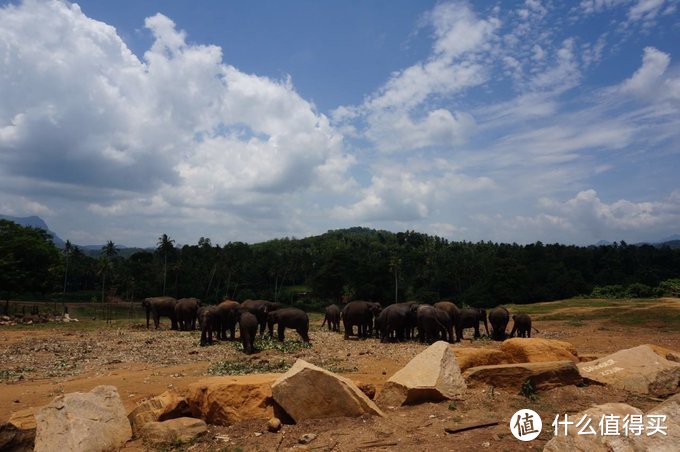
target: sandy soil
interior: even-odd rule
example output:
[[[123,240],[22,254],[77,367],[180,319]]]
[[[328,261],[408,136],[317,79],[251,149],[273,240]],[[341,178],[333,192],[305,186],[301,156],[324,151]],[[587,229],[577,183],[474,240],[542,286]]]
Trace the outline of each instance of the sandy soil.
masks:
[[[172,388],[182,391],[191,383],[207,376],[211,364],[226,361],[277,362],[281,360],[291,363],[301,358],[364,383],[373,383],[378,387],[425,346],[415,343],[381,344],[375,340],[343,340],[342,335],[320,329],[320,321],[314,321],[310,335],[313,347],[292,352],[267,350],[250,357],[243,355],[234,343],[224,342],[208,347],[198,347],[199,332],[179,332],[166,330],[167,326],[158,331],[148,331],[139,323],[123,322],[113,326],[72,323],[58,328],[25,326],[8,328],[0,327],[0,421],[21,409],[46,405],[55,396],[63,393],[89,390],[100,384],[111,384],[117,387],[127,409],[131,410],[141,401]],[[622,401],[645,410],[655,405],[657,401],[598,386],[560,388],[540,393],[534,402],[520,395],[490,388],[474,388],[452,403],[430,403],[390,410],[387,418],[340,419],[308,421],[295,425],[286,425],[279,434],[267,433],[265,422],[253,421],[227,427],[211,426],[208,434],[200,441],[184,448],[188,450],[283,450],[290,448],[313,450],[465,450],[540,450],[552,434],[552,428],[545,428],[539,439],[523,444],[510,434],[508,423],[512,414],[520,408],[531,408],[552,420],[556,414],[579,411],[596,403]],[[555,321],[541,320],[544,315],[534,315],[534,325],[540,332],[536,337],[559,339],[573,343],[581,355],[601,355],[646,343],[650,343],[680,351],[680,332],[660,329],[651,324],[625,326],[611,322],[606,318],[581,322],[566,320]],[[463,423],[484,420],[498,421],[499,425],[450,435],[443,428]],[[497,348],[500,344],[488,340],[467,341],[455,346]],[[665,306],[680,314],[680,300],[665,299],[644,308]],[[307,446],[300,446],[296,440],[304,433],[318,434],[317,438]],[[561,313],[575,314],[587,312],[595,308],[568,308]],[[127,450],[145,450],[140,441],[128,444]],[[297,339],[295,332],[289,332],[287,339]]]

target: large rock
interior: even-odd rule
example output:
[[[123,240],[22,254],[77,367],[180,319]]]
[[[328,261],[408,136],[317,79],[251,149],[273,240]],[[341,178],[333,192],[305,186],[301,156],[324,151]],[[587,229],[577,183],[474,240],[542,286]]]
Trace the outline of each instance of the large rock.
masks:
[[[350,380],[313,365],[299,358],[294,365],[272,385],[273,398],[295,422],[306,419],[337,417],[356,417],[365,414],[370,414],[384,416],[381,410]]]
[[[28,408],[12,414],[8,421],[0,425],[0,451],[32,451],[34,448],[35,437],[36,433],[35,408]]]
[[[271,385],[276,381],[279,375],[275,374],[262,374],[260,375],[215,377],[202,380],[189,386],[187,393],[187,399],[192,417],[200,418],[210,424],[219,425],[229,425],[251,419],[260,419],[267,420],[275,415],[275,407],[273,402]]]
[[[575,423],[568,426],[566,436],[564,432],[564,426],[560,425],[556,434],[544,447],[544,452],[561,452],[565,451],[594,452],[630,451],[645,450],[635,446],[636,438],[633,431],[628,431],[628,437],[620,424],[627,415],[643,415],[642,411],[629,405],[621,403],[607,403],[609,404],[598,405],[579,413],[568,415],[568,421]],[[601,419],[606,415],[618,416],[620,426],[618,435],[602,435],[599,427]],[[578,434],[583,428],[588,432],[587,420],[590,419],[590,425],[596,434]],[[543,424],[545,429],[553,429],[550,421]],[[579,426],[575,424],[586,416],[584,424]],[[564,422],[564,414],[561,414],[559,420]]]
[[[35,452],[62,450],[85,451],[107,451],[121,448],[132,436],[131,427],[117,389],[113,386],[98,386],[88,393],[70,393],[56,397],[52,402],[38,411],[35,416],[37,426],[36,431]]]
[[[571,361],[554,361],[552,362],[524,363],[495,365],[474,367],[464,372],[463,376],[469,384],[484,383],[496,387],[510,388],[518,391],[528,380],[534,390],[546,390],[561,386],[578,384],[582,383],[582,378],[575,364]]]
[[[167,391],[162,394],[145,401],[136,407],[128,416],[133,432],[133,436],[139,436],[139,430],[147,423],[167,420],[182,417],[190,414],[189,405],[187,399],[174,391]]]
[[[575,362],[579,362],[578,355],[575,347],[571,344],[567,342],[549,339],[537,338],[511,338],[502,343],[500,349],[508,358],[510,363],[541,362],[559,361],[568,360]]]
[[[646,450],[657,452],[677,452],[680,448],[680,394],[676,394],[651,410],[646,413],[647,417],[652,416],[666,416],[665,420],[662,424],[667,427],[666,431],[667,435],[658,434],[639,436],[637,444]]]
[[[151,422],[144,424],[140,430],[140,435],[147,444],[159,445],[168,444],[174,445],[190,442],[196,439],[207,431],[207,425],[203,420],[187,417],[181,417],[160,422]]]
[[[377,401],[380,406],[398,406],[426,401],[438,401],[452,398],[467,389],[455,356],[448,343],[443,341],[438,341],[413,358],[409,363],[389,378],[378,395]]]
[[[668,360],[658,354],[649,345],[642,345],[630,349],[622,350],[594,361],[578,364],[579,371],[583,377],[592,380],[618,388],[637,393],[661,397],[673,394],[678,391],[680,382],[680,364]]]
[[[481,366],[501,364],[507,364],[511,362],[509,356],[500,350],[484,348],[458,347],[452,347],[458,365],[461,371],[464,371],[469,368]]]

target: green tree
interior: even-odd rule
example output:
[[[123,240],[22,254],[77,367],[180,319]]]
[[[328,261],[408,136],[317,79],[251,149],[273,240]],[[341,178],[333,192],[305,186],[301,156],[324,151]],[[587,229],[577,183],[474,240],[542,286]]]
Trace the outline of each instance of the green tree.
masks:
[[[118,249],[114,243],[114,242],[109,240],[106,245],[102,247],[100,255],[99,264],[99,270],[102,277],[102,286],[101,290],[102,302],[103,304],[105,300],[105,293],[106,277],[109,272],[113,269],[113,262],[118,254]]]
[[[49,291],[59,284],[58,279],[60,260],[59,252],[45,230],[21,226],[13,222],[5,220],[0,220],[0,289],[8,299],[11,294],[17,294],[34,291],[44,293]]]
[[[166,295],[167,268],[168,256],[174,249],[174,245],[175,241],[169,238],[167,234],[163,234],[162,236],[158,238],[157,245],[157,250],[163,257],[163,286],[162,295]]]

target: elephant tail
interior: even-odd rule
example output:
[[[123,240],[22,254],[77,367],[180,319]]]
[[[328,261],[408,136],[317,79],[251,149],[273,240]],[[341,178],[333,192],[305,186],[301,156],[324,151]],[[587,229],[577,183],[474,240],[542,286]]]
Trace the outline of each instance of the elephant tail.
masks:
[[[540,331],[534,327],[532,327],[535,332],[540,334]]]
[[[321,326],[322,328],[325,325],[328,319],[328,318],[327,314],[324,318],[323,322]]]

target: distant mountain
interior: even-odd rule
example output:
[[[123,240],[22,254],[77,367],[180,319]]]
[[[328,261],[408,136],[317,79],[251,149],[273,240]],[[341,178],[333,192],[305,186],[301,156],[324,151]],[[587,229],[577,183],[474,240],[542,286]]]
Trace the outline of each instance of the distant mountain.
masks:
[[[676,249],[680,248],[680,234],[674,234],[670,236],[660,240],[653,241],[649,241],[633,243],[632,245],[637,246],[650,245],[659,248],[666,246],[671,248]],[[599,240],[594,246],[610,246],[620,242],[615,242],[604,240]]]
[[[44,230],[51,236],[54,243],[58,248],[63,248],[65,241],[58,236],[55,232],[51,231],[45,221],[41,218],[37,216],[20,217],[16,217],[4,215],[0,215],[0,220],[6,220],[14,222],[22,226],[27,227],[39,228]]]

